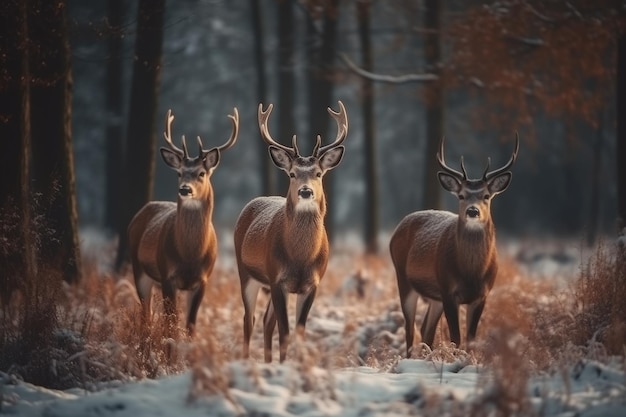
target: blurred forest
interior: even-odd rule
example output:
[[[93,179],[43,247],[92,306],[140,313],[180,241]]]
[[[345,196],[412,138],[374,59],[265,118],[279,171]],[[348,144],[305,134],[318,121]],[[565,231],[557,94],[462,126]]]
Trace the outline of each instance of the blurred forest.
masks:
[[[619,213],[624,213],[624,128],[618,129],[624,98],[624,37],[626,2],[602,0],[545,1],[535,0],[477,1],[395,0],[241,0],[87,0],[9,0],[3,14],[2,45],[1,138],[12,149],[2,157],[3,172],[14,172],[2,185],[4,256],[10,258],[7,241],[36,239],[22,230],[66,230],[64,221],[37,228],[38,213],[57,199],[81,229],[92,227],[116,236],[137,209],[149,199],[175,200],[177,177],[158,157],[167,109],[175,114],[174,137],[201,135],[206,148],[223,143],[231,131],[227,115],[237,106],[241,115],[239,141],[224,155],[212,178],[215,194],[214,222],[222,239],[227,239],[243,204],[259,194],[285,194],[284,174],[269,164],[268,152],[260,137],[256,113],[259,102],[275,104],[271,129],[275,138],[286,144],[297,133],[301,149],[311,149],[317,133],[327,142],[335,137],[335,126],[325,109],[344,101],[350,124],[343,164],[328,176],[329,224],[334,240],[356,231],[368,249],[377,250],[377,237],[392,230],[403,216],[418,209],[439,207],[455,210],[456,200],[444,194],[436,180],[435,148],[444,135],[449,165],[458,166],[462,154],[470,176],[480,177],[489,156],[493,166],[502,166],[510,156],[516,131],[522,141],[511,187],[493,203],[493,216],[500,235],[519,239],[536,236],[575,238],[593,243],[599,234],[617,234]],[[57,136],[53,121],[66,125],[56,148],[65,150],[56,160],[44,146]],[[37,102],[37,89],[65,92],[65,101]],[[22,204],[25,193],[35,195],[38,203]],[[39,123],[39,112],[54,120]],[[63,57],[56,73],[52,65],[59,56]],[[36,190],[59,190],[53,197]],[[62,175],[64,165],[74,170]]]

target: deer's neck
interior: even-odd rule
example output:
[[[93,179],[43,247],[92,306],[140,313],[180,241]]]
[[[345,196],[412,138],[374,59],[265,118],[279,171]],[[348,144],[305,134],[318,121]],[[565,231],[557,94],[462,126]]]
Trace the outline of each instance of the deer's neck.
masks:
[[[316,206],[316,210],[297,210],[294,205],[287,200],[285,211],[285,219],[286,223],[283,229],[283,240],[285,245],[285,249],[289,257],[295,260],[305,262],[313,260],[319,253],[323,244],[327,240],[326,231],[324,225],[324,217],[326,210],[325,200],[321,199]]]
[[[181,256],[194,258],[204,253],[209,244],[212,237],[210,230],[212,226],[213,198],[211,194],[207,199],[199,200],[184,200],[179,199],[178,204],[174,228],[175,241],[178,251]]]
[[[460,222],[458,222],[457,229],[457,240],[456,244],[457,248],[456,253],[459,265],[463,265],[463,269],[469,274],[481,275],[485,273],[495,253],[496,248],[495,243],[495,229],[493,224],[490,220],[481,228],[468,228]]]

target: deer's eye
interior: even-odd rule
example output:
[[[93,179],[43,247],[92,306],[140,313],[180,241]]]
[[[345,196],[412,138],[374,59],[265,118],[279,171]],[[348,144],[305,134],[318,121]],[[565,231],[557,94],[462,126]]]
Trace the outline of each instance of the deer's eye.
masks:
[[[317,172],[316,175],[319,179],[320,178],[322,177],[322,173],[321,172]]]
[[[465,198],[465,196],[461,194],[459,194],[458,197],[459,200],[464,200]]]
[[[200,178],[204,178],[206,176],[206,172],[205,171],[201,171],[199,174],[199,175]]]
[[[295,173],[291,172],[292,173],[289,173],[290,178],[295,178]]]
[[[490,196],[489,194],[485,194],[483,198],[485,200],[489,200]]]

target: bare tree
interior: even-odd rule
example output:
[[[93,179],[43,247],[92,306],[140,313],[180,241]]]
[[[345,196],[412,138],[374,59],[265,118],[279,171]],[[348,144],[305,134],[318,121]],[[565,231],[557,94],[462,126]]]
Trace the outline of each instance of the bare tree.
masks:
[[[366,194],[364,225],[365,250],[369,253],[378,253],[378,233],[379,227],[378,190],[375,131],[374,114],[374,88],[372,80],[364,77],[361,82],[361,88],[363,99],[362,104],[365,144],[365,156],[364,171],[366,182],[365,190]],[[361,46],[362,68],[368,72],[372,70],[373,64],[370,35],[370,20],[371,0],[359,0],[357,4],[358,28],[360,42]]]
[[[106,172],[105,217],[104,221],[107,228],[114,231],[119,223],[118,217],[120,206],[119,194],[122,184],[122,179],[118,164],[123,160],[122,115],[123,100],[122,93],[122,77],[123,73],[122,62],[122,56],[123,40],[121,27],[124,10],[124,0],[108,0],[108,22],[109,26],[107,48],[109,54],[106,66],[106,79],[105,83],[106,93]]]
[[[316,136],[328,137],[329,123],[326,109],[332,105],[334,81],[334,61],[336,54],[336,38],[339,0],[329,0],[318,4],[314,2],[310,4],[307,23],[308,87],[309,107],[308,111],[309,121],[309,132],[304,143],[304,149],[311,148]],[[332,242],[334,231],[333,213],[335,205],[333,195],[334,186],[332,176],[328,176],[323,178],[327,202],[326,230],[330,241]],[[317,21],[321,21],[322,25],[321,31],[317,27]]]
[[[424,189],[422,207],[429,209],[435,209],[440,208],[441,193],[437,175],[437,164],[435,156],[439,142],[443,136],[444,113],[443,90],[441,78],[426,86],[426,145],[424,155]],[[441,45],[440,35],[441,31],[440,23],[441,17],[441,2],[437,0],[425,0],[424,24],[426,31],[424,42],[424,58],[427,69],[434,74],[438,74],[442,66]]]
[[[295,37],[293,23],[294,23],[293,2],[290,0],[280,0],[278,6],[278,100],[278,112],[279,132],[278,139],[284,141],[296,132],[294,114],[295,104],[294,47]],[[276,188],[277,194],[282,194],[288,187],[288,180],[283,176],[276,177]]]
[[[31,78],[30,103],[32,142],[32,170],[35,191],[39,194],[38,201],[41,205],[47,224],[47,230],[39,229],[40,233],[53,233],[53,238],[41,240],[40,261],[43,265],[61,273],[63,278],[69,282],[76,282],[80,277],[81,268],[78,235],[78,221],[71,126],[72,79],[66,15],[66,0],[31,0],[28,9],[28,26],[31,49],[29,53]]]
[[[135,213],[151,199],[153,186],[156,140],[154,128],[156,117],[158,93],[161,69],[165,0],[139,0],[137,19],[137,30],[128,122],[126,137],[126,151],[122,166],[124,179],[120,201],[122,205],[120,212],[120,222],[118,226],[119,244],[116,265],[118,270],[128,258],[128,240],[126,229]]]
[[[618,216],[620,231],[621,233],[626,226],[626,120],[623,116],[626,112],[626,34],[622,33],[618,42],[617,75],[617,114],[622,116],[617,118],[617,150],[616,155],[617,159],[618,203]]]
[[[257,99],[259,103],[264,103],[267,99],[267,88],[265,59],[263,49],[264,41],[263,20],[259,0],[250,0],[251,12],[251,16],[254,38],[254,52],[257,82]],[[272,166],[271,162],[267,157],[267,149],[265,145],[262,141],[257,141],[258,145],[258,151],[262,180],[262,189],[261,191],[263,195],[274,195],[278,194],[275,171]]]
[[[1,14],[3,23],[0,27],[0,44],[3,52],[0,56],[1,77],[0,98],[0,137],[5,138],[0,156],[0,164],[3,168],[3,174],[0,178],[0,248],[0,300],[4,309],[9,302],[14,291],[35,280],[35,247],[31,238],[30,169],[30,152],[31,148],[30,125],[30,79],[27,42],[27,2],[17,0],[10,0],[3,5]]]

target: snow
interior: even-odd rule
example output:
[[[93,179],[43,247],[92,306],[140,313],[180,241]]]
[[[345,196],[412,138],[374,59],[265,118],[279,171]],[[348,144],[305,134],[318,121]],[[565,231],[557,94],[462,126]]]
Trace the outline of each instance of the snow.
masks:
[[[330,370],[314,367],[305,371],[297,363],[288,361],[283,364],[264,364],[241,360],[229,362],[223,371],[229,374],[230,384],[226,394],[189,395],[193,384],[192,371],[155,380],[143,380],[111,387],[95,392],[87,392],[75,389],[65,392],[50,390],[12,379],[2,373],[2,413],[7,415],[36,416],[93,417],[107,415],[136,417],[141,416],[204,416],[208,415],[227,416],[249,415],[278,416],[333,416],[386,415],[390,412],[399,415],[431,410],[456,409],[480,405],[488,409],[488,390],[494,388],[482,382],[489,369],[473,365],[445,364],[421,359],[402,359],[387,373],[368,366]],[[626,416],[625,375],[620,363],[611,366],[592,361],[584,361],[571,366],[559,374],[536,376],[529,381],[527,390],[535,410],[549,416]]]
[[[231,246],[225,245],[212,280],[212,291],[200,312],[196,345],[215,335],[219,348],[204,353],[201,360],[190,361],[186,368],[155,379],[133,377],[88,385],[90,390],[75,388],[63,391],[47,389],[20,380],[13,374],[0,373],[0,415],[33,417],[170,416],[386,416],[390,415],[469,416],[533,415],[567,417],[626,417],[626,363],[623,356],[611,357],[592,342],[586,347],[564,346],[556,350],[549,367],[536,366],[526,349],[531,338],[514,328],[501,334],[490,351],[487,341],[494,337],[494,319],[506,318],[507,312],[489,310],[508,303],[534,303],[522,306],[528,315],[565,302],[563,292],[521,283],[524,279],[544,283],[550,275],[555,288],[561,288],[572,267],[582,262],[577,257],[551,256],[560,262],[560,272],[556,273],[552,264],[540,267],[530,249],[507,246],[501,253],[517,260],[511,265],[503,264],[503,277],[494,289],[479,328],[483,345],[477,347],[482,356],[443,344],[432,349],[416,344],[413,358],[404,358],[404,328],[390,262],[386,257],[362,258],[349,251],[336,250],[307,323],[307,340],[292,340],[285,363],[262,363],[262,320],[258,317],[251,344],[251,359],[240,358],[242,308]],[[136,301],[130,279],[119,279],[111,291],[113,310]],[[106,316],[106,310],[98,313],[99,306],[91,306],[93,316]],[[425,306],[419,301],[417,322],[418,326]],[[225,291],[235,293],[218,301],[215,296]],[[565,250],[558,247],[542,253],[559,253]],[[180,341],[181,351],[189,347],[188,341]],[[274,359],[278,355],[275,334]]]

